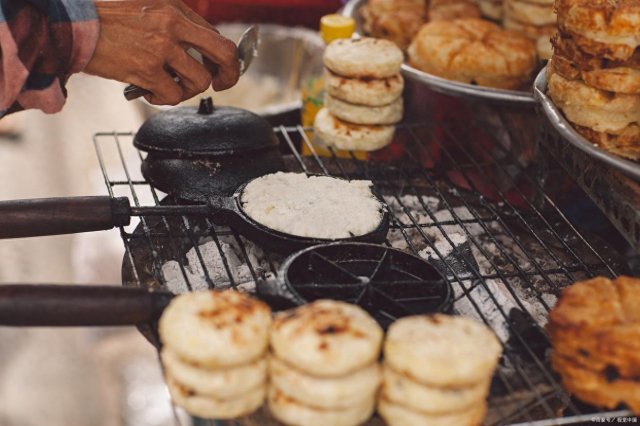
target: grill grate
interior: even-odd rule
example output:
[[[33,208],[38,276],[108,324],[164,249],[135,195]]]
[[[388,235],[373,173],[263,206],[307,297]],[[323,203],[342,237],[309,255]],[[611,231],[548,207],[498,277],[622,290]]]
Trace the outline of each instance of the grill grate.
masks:
[[[485,134],[495,135],[478,146],[473,134],[461,134],[459,122],[404,125],[397,132],[396,141],[385,154],[396,159],[390,162],[360,161],[351,153],[351,158],[317,157],[306,131],[300,127],[280,127],[275,129],[285,152],[285,163],[289,171],[326,174],[349,179],[370,179],[389,206],[391,213],[391,229],[386,244],[423,257],[428,257],[454,288],[454,311],[474,317],[492,327],[505,346],[504,356],[491,389],[490,410],[486,424],[508,424],[544,421],[556,417],[563,407],[566,423],[579,422],[595,410],[567,398],[546,359],[548,341],[541,327],[560,290],[575,281],[597,275],[614,276],[625,271],[622,260],[611,247],[595,236],[579,230],[560,209],[569,194],[566,174],[550,159],[537,154],[532,162],[517,158],[502,135],[480,118],[467,129],[486,129]],[[123,284],[158,288],[182,286],[183,292],[199,288],[242,287],[250,289],[257,280],[276,272],[283,258],[263,252],[242,238],[235,230],[216,226],[205,217],[141,217],[139,224],[120,229],[126,251],[123,267]],[[129,196],[135,206],[171,203],[164,195],[149,186],[138,172],[143,155],[132,148],[133,133],[98,133],[94,141],[109,196]],[[308,146],[314,155],[304,158],[300,153],[300,144]],[[620,416],[620,412],[597,414],[601,416]]]

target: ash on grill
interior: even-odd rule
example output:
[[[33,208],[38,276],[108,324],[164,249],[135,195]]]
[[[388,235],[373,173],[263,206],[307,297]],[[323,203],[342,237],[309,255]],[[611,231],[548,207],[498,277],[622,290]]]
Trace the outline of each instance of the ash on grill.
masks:
[[[186,262],[168,261],[162,265],[162,275],[169,290],[175,294],[210,289],[212,284],[218,289],[230,288],[232,284],[230,277],[224,264],[223,257],[225,257],[237,290],[248,292],[255,292],[255,282],[248,262],[260,276],[271,269],[262,249],[241,236],[249,262],[242,261],[245,257],[239,244],[235,238],[230,236],[222,236],[218,238],[219,245],[210,238],[203,238],[199,243],[199,250],[193,248],[186,253]]]
[[[472,135],[461,137],[458,123],[439,122],[447,140],[427,124],[400,126],[396,133],[406,154],[401,167],[351,159],[302,157],[294,142],[310,143],[301,126],[275,129],[281,143],[289,146],[292,155],[285,157],[285,171],[330,175],[342,178],[371,180],[390,208],[391,217],[388,243],[394,247],[429,260],[445,276],[455,292],[454,312],[479,319],[491,326],[506,347],[491,390],[490,410],[485,424],[508,424],[554,418],[561,414],[579,416],[592,411],[571,402],[547,362],[548,340],[541,328],[561,289],[587,276],[620,274],[623,269],[615,251],[593,236],[584,236],[564,215],[556,204],[567,191],[557,184],[566,180],[566,175],[552,159],[542,171],[548,185],[543,185],[535,169],[531,170],[501,145],[501,132],[487,130],[480,140]],[[216,226],[206,218],[188,215],[158,218],[146,217],[133,233],[123,228],[122,235],[127,251],[123,265],[124,285],[152,288],[168,288],[177,292],[205,288],[240,287],[252,292],[255,280],[277,271],[283,259],[264,252],[231,229]],[[137,193],[152,191],[155,204],[165,203],[145,181],[132,179],[128,171],[139,169],[140,164],[126,164],[115,165],[114,175],[124,167],[126,179],[114,179],[108,167],[101,163],[110,194],[117,190],[127,189],[137,203]],[[98,153],[109,148],[120,150],[133,135],[107,133],[95,136]],[[493,155],[476,156],[468,149],[476,147]],[[425,170],[424,164],[435,164],[438,168]],[[271,425],[262,418],[254,424]],[[435,145],[434,153],[427,151],[428,144]],[[455,189],[452,181],[465,189]]]

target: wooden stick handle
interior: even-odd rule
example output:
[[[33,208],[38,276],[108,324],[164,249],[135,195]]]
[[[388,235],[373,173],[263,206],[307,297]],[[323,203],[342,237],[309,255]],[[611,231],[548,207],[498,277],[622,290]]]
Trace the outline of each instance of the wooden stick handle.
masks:
[[[156,321],[173,297],[173,293],[161,291],[154,292],[147,289],[116,286],[51,285],[0,284],[0,325],[5,326],[118,326],[146,324]]]
[[[82,197],[52,198],[6,201],[0,202],[0,238],[15,238],[65,234],[103,230],[126,225],[130,222],[131,210],[127,197],[115,198],[104,196],[96,197]]]

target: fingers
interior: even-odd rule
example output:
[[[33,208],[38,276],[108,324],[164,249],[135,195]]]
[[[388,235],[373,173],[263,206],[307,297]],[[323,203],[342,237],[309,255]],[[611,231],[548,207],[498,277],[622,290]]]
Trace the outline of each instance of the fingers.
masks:
[[[176,105],[185,99],[185,92],[182,86],[176,82],[170,74],[165,71],[155,76],[152,82],[140,86],[150,91],[151,95],[146,95],[145,98],[149,103],[156,105]]]
[[[205,91],[212,84],[212,77],[205,67],[180,48],[177,48],[175,52],[168,58],[167,64],[180,78],[180,83],[183,89],[183,95],[184,99],[188,99]]]
[[[215,31],[208,27],[201,26],[194,22],[185,20],[181,22],[177,33],[180,34],[181,41],[195,47],[201,54],[217,65],[217,72],[213,77],[212,86],[216,91],[227,89],[235,85],[239,77],[239,67],[240,67],[236,45],[230,40],[222,36]]]

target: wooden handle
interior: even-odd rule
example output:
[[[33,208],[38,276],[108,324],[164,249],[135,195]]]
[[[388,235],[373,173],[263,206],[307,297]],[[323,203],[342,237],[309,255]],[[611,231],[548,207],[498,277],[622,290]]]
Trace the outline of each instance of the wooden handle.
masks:
[[[162,312],[174,295],[169,292],[153,292],[147,289],[116,286],[49,285],[19,285],[7,284],[0,286],[0,325],[5,326],[117,326],[146,324],[158,320]]]
[[[6,201],[0,202],[0,238],[15,238],[54,235],[105,230],[118,226],[125,226],[130,222],[131,210],[127,197],[117,198],[102,196],[100,197],[80,197],[39,199]]]

